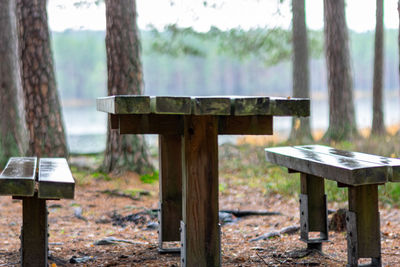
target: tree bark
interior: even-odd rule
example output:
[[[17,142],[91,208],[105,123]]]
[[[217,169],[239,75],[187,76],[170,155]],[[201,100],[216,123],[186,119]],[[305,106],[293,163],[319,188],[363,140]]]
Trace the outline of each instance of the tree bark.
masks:
[[[293,83],[292,91],[293,93],[293,97],[306,98],[310,98],[309,79],[309,61],[308,48],[307,31],[305,18],[305,0],[292,0],[292,12],[293,16],[292,21],[292,42],[293,48],[292,63],[293,73],[292,71]],[[290,140],[301,143],[310,142],[313,140],[311,133],[310,122],[310,118],[294,118],[292,120],[292,127],[290,136]]]
[[[22,79],[22,85],[25,102],[26,122],[29,135],[28,155],[33,156],[42,157],[46,156],[67,157],[68,153],[65,136],[61,110],[56,85],[50,41],[46,8],[46,0],[17,0],[17,19],[18,33],[20,64]]]
[[[136,21],[136,4],[134,0],[106,0],[106,39],[108,82],[108,95],[135,94],[141,94],[143,89],[142,68],[140,57],[140,43]],[[146,173],[154,169],[150,161],[147,146],[143,137],[139,135],[119,135],[118,132],[110,130],[110,126],[108,126],[106,150],[103,165],[104,171],[109,172],[121,172],[127,170],[134,171],[140,173]]]
[[[383,80],[384,56],[383,54],[384,38],[383,11],[383,0],[376,0],[376,19],[375,42],[374,67],[373,86],[373,117],[371,135],[380,135],[385,133],[384,118],[383,105]]]
[[[17,32],[16,27],[16,8],[15,1],[11,0],[2,0],[0,3],[0,88],[0,114],[1,118],[0,123],[0,169],[4,166],[10,156],[20,156],[24,154],[26,149],[27,139],[23,109],[23,101],[18,101],[22,99],[22,92],[21,83],[18,60]]]
[[[324,0],[324,25],[325,47],[325,54],[328,73],[329,109],[329,128],[325,134],[324,139],[336,141],[350,139],[357,135],[357,131],[353,99],[351,70],[350,65],[350,59],[348,39],[348,31],[345,16],[345,5],[344,0]]]

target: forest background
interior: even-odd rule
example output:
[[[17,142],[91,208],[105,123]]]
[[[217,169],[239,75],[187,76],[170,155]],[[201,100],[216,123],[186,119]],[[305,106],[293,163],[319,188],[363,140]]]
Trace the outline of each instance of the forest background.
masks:
[[[144,94],[153,95],[251,95],[290,96],[292,88],[292,70],[290,56],[275,64],[250,54],[242,55],[235,55],[231,53],[221,53],[219,45],[211,39],[199,38],[192,34],[185,35],[185,43],[194,44],[198,49],[198,55],[180,53],[177,49],[166,53],[157,49],[156,45],[168,32],[141,31],[143,72],[145,85]],[[107,95],[107,72],[105,41],[105,31],[78,30],[67,30],[62,32],[52,32],[52,42],[58,88],[61,97],[69,146],[72,153],[96,153],[104,150],[106,130],[106,115],[96,111],[95,98]],[[356,115],[358,128],[370,127],[372,115],[372,87],[374,48],[374,31],[358,32],[350,31],[350,51],[353,74]],[[313,130],[325,131],[328,126],[328,97],[326,65],[323,53],[323,31],[312,31],[314,53],[310,61],[310,86],[312,103],[311,116],[311,126]],[[399,99],[397,46],[398,30],[386,29],[384,47],[384,110],[386,126],[393,126],[395,131],[400,121]],[[290,118],[279,118],[275,125],[277,134],[287,138],[291,125]]]

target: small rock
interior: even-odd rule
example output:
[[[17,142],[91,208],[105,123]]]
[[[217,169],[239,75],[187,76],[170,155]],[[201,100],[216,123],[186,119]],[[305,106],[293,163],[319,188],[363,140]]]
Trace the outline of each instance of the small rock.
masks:
[[[74,207],[74,216],[79,219],[84,220],[85,222],[89,221],[84,217],[82,215],[82,213],[83,211],[81,207]]]
[[[219,220],[222,225],[229,223],[232,223],[236,221],[236,220],[231,213],[223,212],[219,212]]]
[[[11,222],[7,225],[12,226],[16,226],[18,224],[15,222]]]
[[[111,220],[106,218],[107,217],[103,216],[102,217],[95,221],[95,223],[100,224],[106,224],[111,223]]]
[[[146,227],[146,230],[153,230],[158,229],[158,223],[156,222],[149,222]]]
[[[75,256],[72,256],[69,262],[72,263],[85,263],[89,261],[92,261],[96,259],[96,257],[90,256],[86,256],[79,258]]]

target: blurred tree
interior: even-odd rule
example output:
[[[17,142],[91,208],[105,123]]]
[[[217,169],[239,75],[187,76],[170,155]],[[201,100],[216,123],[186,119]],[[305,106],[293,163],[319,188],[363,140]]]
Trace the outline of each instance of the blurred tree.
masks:
[[[336,141],[341,140],[347,140],[355,136],[357,132],[353,99],[352,81],[350,63],[348,36],[348,29],[346,24],[345,11],[345,5],[344,0],[330,1],[332,0],[324,0],[324,24],[325,46],[325,54],[328,73],[329,109],[329,127],[323,139]]]
[[[27,135],[25,125],[24,115],[22,105],[22,91],[17,52],[18,53],[17,41],[16,20],[15,14],[16,8],[14,0],[2,0],[0,3],[0,88],[0,114],[1,118],[0,123],[0,169],[4,166],[10,156],[20,156],[24,154],[26,149]]]
[[[52,53],[50,47],[50,39],[47,19],[46,4],[46,0],[17,0],[17,21],[20,64],[22,79],[22,86],[24,94],[26,118],[27,127],[29,135],[28,155],[41,157],[50,156],[67,157],[68,153],[61,110],[59,101],[54,72]]]
[[[143,88],[142,67],[140,57],[140,44],[139,35],[136,22],[137,13],[135,0],[106,0],[106,39],[108,82],[108,95],[135,94],[141,94]],[[109,172],[120,172],[126,170],[131,170],[143,174],[150,171],[154,168],[150,162],[148,148],[142,135],[121,135],[115,131],[111,131],[108,126],[107,141],[103,165],[104,171]]]
[[[374,135],[380,135],[385,133],[384,119],[383,106],[383,77],[384,57],[383,53],[384,41],[384,35],[383,12],[383,0],[376,0],[376,18],[375,41],[374,68],[373,83],[373,116],[371,134]]]
[[[309,64],[308,49],[307,34],[305,10],[305,0],[292,0],[292,11],[293,15],[292,20],[292,64],[292,74],[293,80],[292,95],[293,97],[308,98],[310,97],[309,74]],[[311,142],[313,139],[311,134],[310,119],[309,117],[305,118],[292,118],[292,127],[290,137],[292,141],[303,143]]]

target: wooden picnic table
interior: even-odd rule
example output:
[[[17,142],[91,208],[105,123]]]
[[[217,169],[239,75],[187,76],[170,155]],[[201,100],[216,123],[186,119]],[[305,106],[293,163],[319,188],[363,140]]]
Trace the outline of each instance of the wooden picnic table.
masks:
[[[221,266],[218,191],[218,135],[273,135],[273,116],[310,116],[310,99],[281,98],[261,96],[212,96],[186,97],[122,95],[97,98],[97,110],[110,114],[111,128],[119,131],[120,134],[159,134],[160,168],[160,198],[159,239],[161,251],[163,242],[181,240],[181,260],[182,266]]]

